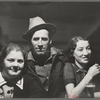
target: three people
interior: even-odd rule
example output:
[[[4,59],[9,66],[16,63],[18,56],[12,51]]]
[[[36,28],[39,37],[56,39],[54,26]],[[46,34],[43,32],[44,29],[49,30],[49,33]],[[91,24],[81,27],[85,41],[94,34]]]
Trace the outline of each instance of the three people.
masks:
[[[56,32],[56,28],[53,24],[49,23],[47,23],[41,18],[37,16],[38,17],[32,18],[30,19],[29,26],[29,30],[25,33],[23,34],[23,38],[28,41],[29,41],[31,45],[30,49],[27,54],[27,59],[25,58],[25,54],[23,49],[18,45],[12,43],[7,46],[1,51],[0,60],[1,67],[0,72],[0,94],[1,98],[43,98],[47,97],[52,98],[62,98],[66,96],[66,97],[71,98],[81,98],[89,97],[89,96],[85,87],[88,83],[92,82],[93,77],[99,73],[100,73],[100,65],[96,64],[90,67],[88,71],[86,69],[88,65],[91,55],[91,50],[89,42],[87,39],[80,36],[76,36],[72,38],[69,42],[67,51],[67,56],[63,53],[63,51],[58,49],[53,46],[52,45],[52,37],[55,33]],[[69,59],[67,58],[68,55]]]
[[[87,39],[80,36],[76,36],[74,37],[69,41],[67,51],[66,51],[71,63],[67,62],[64,68],[64,78],[65,86],[67,94],[67,97],[70,98],[85,98],[89,97],[89,96],[85,87],[86,87],[86,86],[93,78],[93,77],[99,73],[100,73],[100,65],[98,64],[94,64],[94,65],[90,67],[88,71],[85,70],[89,62],[91,55],[92,52],[91,49],[89,42]]]
[[[3,48],[0,54],[0,69],[1,67],[0,72],[0,98],[39,98],[46,97],[46,93],[45,92],[38,80],[36,76],[34,74],[34,77],[33,77],[28,74],[26,74],[26,70],[27,66],[25,65],[28,65],[24,63],[26,63],[25,54],[25,52],[23,48],[18,45],[18,44],[11,43],[9,44]]]

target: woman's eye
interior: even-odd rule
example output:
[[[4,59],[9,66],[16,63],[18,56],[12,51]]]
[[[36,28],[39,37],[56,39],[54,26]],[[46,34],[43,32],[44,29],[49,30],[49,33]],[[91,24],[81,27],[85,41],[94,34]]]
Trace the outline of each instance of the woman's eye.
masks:
[[[78,51],[82,51],[84,49],[78,49]]]
[[[38,38],[33,38],[34,41],[38,41],[40,39]]]
[[[89,50],[92,48],[88,47],[86,48]]]
[[[7,61],[12,62],[16,61],[13,59],[7,59]]]
[[[21,59],[18,60],[19,63],[23,63],[25,61]]]
[[[43,41],[47,41],[49,39],[47,38],[42,38]]]

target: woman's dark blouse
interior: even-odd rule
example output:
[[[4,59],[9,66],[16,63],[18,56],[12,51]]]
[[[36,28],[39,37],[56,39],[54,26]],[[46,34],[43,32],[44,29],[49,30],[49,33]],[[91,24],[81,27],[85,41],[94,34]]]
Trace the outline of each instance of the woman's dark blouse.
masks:
[[[79,84],[86,74],[87,73],[86,70],[82,70],[78,68],[75,64],[70,63],[66,63],[65,67],[64,68],[64,74],[63,72],[64,76],[64,82],[65,86],[68,84],[73,83],[75,87]],[[86,88],[85,88],[80,95],[79,98],[87,98],[88,96]]]

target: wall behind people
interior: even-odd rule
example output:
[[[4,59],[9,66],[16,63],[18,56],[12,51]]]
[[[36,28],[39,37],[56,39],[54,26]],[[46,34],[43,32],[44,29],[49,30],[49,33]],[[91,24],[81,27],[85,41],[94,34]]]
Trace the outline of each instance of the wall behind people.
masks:
[[[92,52],[92,56],[91,59],[92,57],[91,61],[92,63],[96,63],[95,62],[100,64],[100,27],[99,27],[93,32],[94,33],[90,35],[89,38],[91,44]]]
[[[91,64],[97,63],[100,64],[100,25],[94,32],[93,34],[89,36],[90,43],[91,45],[92,53],[91,60]],[[96,85],[95,91],[100,91],[100,74],[99,74],[94,77],[94,81]]]
[[[3,47],[2,42],[2,27],[0,25],[0,52],[2,48]]]
[[[0,13],[1,11],[0,17],[0,21],[2,29],[3,35],[3,43],[5,43],[5,44],[11,41],[12,41],[24,44],[25,46],[29,45],[22,39],[22,35],[28,28],[28,21],[29,17],[33,17],[38,16],[42,17],[46,22],[54,23],[56,25],[57,29],[57,31],[54,37],[53,38],[53,43],[56,47],[64,49],[66,48],[67,42],[71,38],[76,35],[88,36],[94,33],[94,32],[100,24],[100,3],[89,2],[83,3],[85,2],[41,2],[37,3],[31,2],[29,3],[21,2],[3,3],[0,2]]]

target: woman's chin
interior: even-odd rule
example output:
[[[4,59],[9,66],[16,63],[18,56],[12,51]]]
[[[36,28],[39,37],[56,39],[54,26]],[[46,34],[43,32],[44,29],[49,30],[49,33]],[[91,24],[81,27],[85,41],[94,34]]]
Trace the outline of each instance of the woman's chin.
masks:
[[[9,76],[11,77],[15,77],[19,76],[21,72],[19,71],[15,72],[9,72]]]

